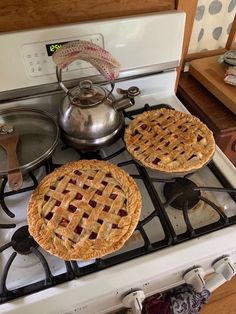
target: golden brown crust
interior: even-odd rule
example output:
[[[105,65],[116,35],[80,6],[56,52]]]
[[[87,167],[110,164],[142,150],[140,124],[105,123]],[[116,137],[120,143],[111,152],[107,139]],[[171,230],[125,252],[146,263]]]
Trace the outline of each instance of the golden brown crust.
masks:
[[[176,173],[196,170],[200,168],[208,162],[212,158],[215,151],[215,142],[212,132],[197,118],[189,114],[169,109],[166,108],[145,112],[134,118],[126,129],[124,139],[128,150],[135,160],[147,167],[157,170],[170,173]]]
[[[42,247],[47,251],[65,260],[86,260],[99,257],[117,250],[123,246],[126,241],[132,234],[139,220],[141,209],[141,196],[135,181],[124,171],[115,165],[104,161],[92,160],[80,160],[82,161],[73,162],[66,164],[45,177],[40,183],[31,196],[28,207],[28,211],[27,215],[30,233],[39,244]]]

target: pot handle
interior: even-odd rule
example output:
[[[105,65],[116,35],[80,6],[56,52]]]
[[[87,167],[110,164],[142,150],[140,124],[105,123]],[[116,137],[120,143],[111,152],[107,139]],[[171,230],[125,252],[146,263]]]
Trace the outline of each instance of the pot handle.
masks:
[[[18,190],[22,187],[23,181],[21,170],[19,168],[19,164],[16,151],[17,145],[19,140],[19,136],[18,132],[14,129],[14,127],[8,124],[2,124],[4,125],[0,125],[0,144],[6,152],[7,153],[8,169],[9,169],[8,174],[8,181],[10,188],[17,191]],[[16,170],[11,170],[11,169],[15,169]]]

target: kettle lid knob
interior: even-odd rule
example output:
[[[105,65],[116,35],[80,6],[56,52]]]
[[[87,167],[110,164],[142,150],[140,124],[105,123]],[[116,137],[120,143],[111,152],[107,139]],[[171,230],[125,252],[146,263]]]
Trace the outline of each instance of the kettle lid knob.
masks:
[[[134,86],[131,87],[127,89],[129,90],[127,91],[128,97],[132,98],[138,96],[140,93],[140,91],[138,87]]]
[[[84,80],[79,83],[80,91],[79,98],[81,99],[85,99],[90,98],[95,96],[97,92],[93,85],[93,83],[89,80]]]
[[[139,95],[140,93],[140,89],[138,87],[134,86],[131,87],[127,89],[129,90],[120,89],[122,88],[117,88],[117,90],[116,90],[118,94],[123,95],[129,98],[133,98]]]

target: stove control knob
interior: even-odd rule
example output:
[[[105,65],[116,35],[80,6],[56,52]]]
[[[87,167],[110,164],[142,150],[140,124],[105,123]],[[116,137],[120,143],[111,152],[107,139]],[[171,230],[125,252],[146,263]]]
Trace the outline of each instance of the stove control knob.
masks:
[[[205,281],[204,278],[205,274],[203,268],[199,266],[196,266],[184,272],[183,277],[186,283],[192,285],[194,289],[198,292],[200,292],[204,289],[205,285]]]
[[[231,278],[235,275],[236,271],[234,264],[229,256],[223,256],[212,264],[213,270],[214,268],[215,273],[206,283],[206,288],[211,292],[218,288],[218,287],[222,285],[227,281],[231,280]]]
[[[223,257],[219,259],[215,262],[214,261],[213,265],[212,265],[216,273],[221,274],[227,281],[231,280],[231,278],[235,275],[236,271],[235,267],[233,262],[229,256],[223,256]]]
[[[141,314],[142,310],[142,302],[144,301],[145,297],[145,295],[143,291],[141,290],[137,290],[139,291],[134,291],[130,293],[123,298],[122,303],[123,303],[125,307],[130,308],[132,309],[132,313],[135,314]]]

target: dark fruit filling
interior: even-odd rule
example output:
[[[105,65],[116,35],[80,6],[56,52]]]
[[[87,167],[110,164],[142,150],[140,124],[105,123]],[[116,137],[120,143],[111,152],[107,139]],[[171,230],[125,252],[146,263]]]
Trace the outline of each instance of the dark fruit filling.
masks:
[[[74,232],[78,234],[79,235],[80,235],[83,229],[82,227],[78,225],[74,230]]]
[[[74,213],[77,209],[75,206],[71,205],[69,205],[68,211],[72,213]]]
[[[118,195],[116,194],[112,194],[108,197],[111,199],[115,200]]]
[[[127,211],[126,211],[122,209],[120,209],[118,213],[119,216],[122,217],[127,216],[128,215]]]
[[[90,206],[94,208],[96,207],[97,203],[96,201],[90,200],[89,203]]]
[[[110,206],[105,205],[103,209],[103,211],[108,212],[110,208]]]
[[[101,195],[102,195],[102,191],[101,190],[97,190],[96,193],[96,194]]]
[[[53,215],[52,211],[51,213],[50,211],[45,217],[45,219],[50,220],[52,219]]]
[[[59,224],[61,226],[66,227],[68,225],[69,221],[67,219],[63,218],[62,219]]]
[[[202,140],[203,138],[200,134],[199,136],[198,134],[197,139],[198,142]]]
[[[70,183],[74,185],[76,185],[76,180],[74,179],[70,179],[69,182]]]
[[[81,175],[83,174],[78,170],[75,170],[74,172],[75,174],[80,176]]]
[[[51,198],[49,196],[45,195],[44,198],[45,201],[47,201]]]
[[[77,193],[75,197],[76,200],[80,200],[84,197],[79,193]]]
[[[160,160],[159,158],[155,158],[155,160],[151,163],[155,164],[159,164],[157,163],[161,161]]]
[[[89,237],[89,239],[96,239],[97,235],[97,233],[93,232],[92,232]]]
[[[56,233],[54,234],[60,239],[62,239],[62,235],[60,235]]]

